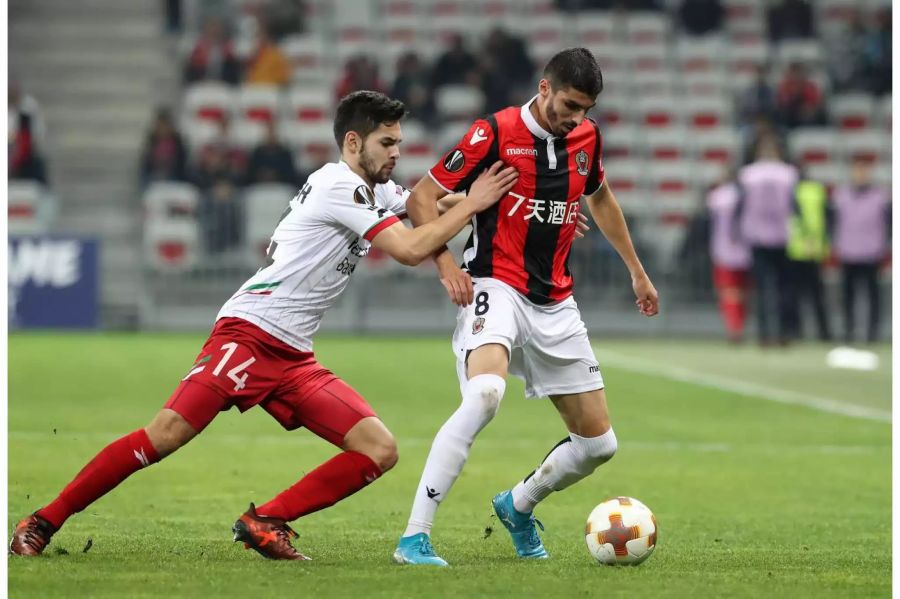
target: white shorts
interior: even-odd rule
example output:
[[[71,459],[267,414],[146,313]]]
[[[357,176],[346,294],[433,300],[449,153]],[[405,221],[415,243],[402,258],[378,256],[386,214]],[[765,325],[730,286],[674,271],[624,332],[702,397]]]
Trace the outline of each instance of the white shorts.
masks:
[[[507,284],[492,278],[473,279],[475,303],[459,309],[452,344],[457,360],[457,372],[462,390],[467,382],[466,360],[469,352],[483,345],[495,343],[506,347],[510,357],[509,372],[525,381],[525,397],[532,398],[585,392],[602,389],[604,385],[598,362],[595,357],[575,300],[572,296],[556,304],[544,306],[533,304]]]

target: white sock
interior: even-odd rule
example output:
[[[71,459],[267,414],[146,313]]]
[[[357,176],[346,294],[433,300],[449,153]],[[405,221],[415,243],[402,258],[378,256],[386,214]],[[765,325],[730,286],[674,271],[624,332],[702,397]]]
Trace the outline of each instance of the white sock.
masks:
[[[439,430],[432,444],[416,493],[405,536],[421,533],[430,534],[435,514],[440,503],[446,496],[462,470],[475,437],[495,415],[505,390],[505,380],[498,375],[486,374],[472,377],[466,384],[461,405]]]
[[[515,509],[521,513],[531,513],[536,505],[554,491],[562,490],[592,473],[596,467],[611,459],[617,449],[617,441],[614,433],[611,429],[602,435],[591,438],[581,437],[573,433],[554,447],[536,470],[513,488],[512,493]]]

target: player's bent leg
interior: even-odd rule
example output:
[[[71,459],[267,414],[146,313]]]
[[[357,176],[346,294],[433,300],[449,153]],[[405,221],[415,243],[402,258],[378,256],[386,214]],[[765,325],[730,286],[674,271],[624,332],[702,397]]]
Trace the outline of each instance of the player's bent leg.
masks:
[[[496,415],[505,390],[509,353],[504,345],[491,343],[477,348],[469,354],[467,362],[468,380],[464,387],[462,403],[437,433],[427,459],[415,498],[407,528],[400,540],[394,554],[394,562],[403,564],[447,565],[445,561],[436,555],[431,545],[429,537],[432,525],[438,506],[446,496],[465,465],[470,448],[476,436]]]
[[[554,491],[559,491],[590,475],[595,469],[613,457],[617,447],[616,437],[611,427],[603,389],[583,393],[555,396],[551,398],[570,433],[551,450],[537,468],[511,490],[500,493],[493,499],[493,506],[498,517],[510,533],[519,557],[548,557],[535,528],[541,524],[533,516],[534,507]]]
[[[386,472],[394,466],[398,460],[397,444],[392,434],[378,417],[366,417],[359,421],[347,434],[342,445],[342,449],[362,454],[369,457],[379,468],[382,473]]]
[[[199,433],[183,416],[170,408],[163,408],[154,418],[148,426],[144,429],[160,460],[164,458],[185,445]]]

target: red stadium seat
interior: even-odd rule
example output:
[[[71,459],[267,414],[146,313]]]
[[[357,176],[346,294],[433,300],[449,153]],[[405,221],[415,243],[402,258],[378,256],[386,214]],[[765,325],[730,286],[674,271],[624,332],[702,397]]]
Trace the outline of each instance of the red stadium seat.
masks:
[[[618,126],[601,125],[601,129],[603,146],[602,150],[604,159],[616,159],[636,157],[638,154],[638,145],[641,130],[636,127],[630,125]]]
[[[769,47],[763,40],[758,42],[730,44],[726,47],[726,68],[729,73],[740,73],[755,74],[757,67],[766,64],[769,58]]]
[[[41,184],[34,181],[13,179],[8,181],[7,188],[8,232],[13,233],[31,234],[39,232],[43,227],[39,219],[40,205],[43,201],[45,190]]]
[[[243,202],[245,206],[245,218],[244,222],[248,264],[252,268],[262,266],[272,233],[281,216],[288,206],[291,199],[297,192],[295,186],[275,183],[249,185],[243,192]]]
[[[200,235],[197,221],[192,219],[185,220],[146,220],[144,228],[144,242],[145,260],[151,268],[159,272],[170,273],[178,273],[188,271],[198,263],[200,251]]]
[[[405,119],[402,124],[402,135],[403,139],[401,147],[401,160],[408,156],[421,156],[426,155],[430,156],[434,154],[434,149],[431,135],[419,121],[412,119]]]
[[[142,202],[147,220],[169,220],[187,218],[194,218],[197,213],[199,202],[199,195],[197,189],[191,184],[173,181],[159,181],[151,184],[143,194]]]
[[[309,88],[305,86],[295,86],[288,91],[286,99],[286,107],[285,116],[300,122],[317,123],[327,121],[333,109],[333,99],[330,90],[319,88]]]
[[[484,103],[484,96],[480,90],[466,85],[447,85],[438,89],[435,99],[436,106],[440,114],[445,118],[455,119],[472,118],[478,116],[483,111]]]
[[[741,149],[741,141],[738,132],[729,127],[723,127],[706,130],[692,131],[690,137],[693,154],[699,160],[727,164],[734,164],[739,160]]]
[[[680,160],[686,157],[687,147],[687,133],[683,128],[678,127],[663,129],[650,129],[645,131],[643,144],[644,154],[649,161],[653,163],[661,161],[671,161]]]
[[[578,44],[594,49],[598,46],[613,44],[618,44],[621,37],[616,16],[610,11],[597,12],[589,11],[584,11],[579,13],[573,24]]]
[[[715,71],[721,66],[723,55],[723,45],[718,38],[697,39],[690,37],[686,37],[678,41],[675,49],[675,53],[679,71],[683,73],[703,73]]]
[[[670,70],[660,70],[644,71],[638,70],[630,73],[628,79],[631,85],[631,91],[632,97],[639,97],[660,95],[665,96],[674,96],[680,91],[679,87],[682,81],[682,77],[677,72]]]
[[[882,162],[890,163],[891,145],[891,138],[889,134],[880,130],[869,129],[865,130],[843,132],[839,138],[839,143],[843,149],[843,153],[846,160],[862,159],[874,163]]]
[[[831,117],[831,122],[840,129],[863,129],[872,125],[876,114],[875,102],[872,96],[862,93],[849,93],[833,96],[829,102],[829,110]]]
[[[682,100],[673,96],[648,96],[650,97],[639,98],[636,102],[636,107],[639,120],[642,124],[648,127],[655,127],[660,128],[673,126],[677,124],[676,105]]]
[[[231,88],[223,83],[211,82],[203,82],[194,84],[187,88],[184,97],[184,112],[188,117],[220,121],[231,119],[234,102],[234,94]]]
[[[681,104],[681,110],[684,115],[686,124],[695,129],[711,129],[730,124],[732,104],[720,95],[694,98],[689,102]]]
[[[251,85],[244,85],[237,91],[236,102],[236,117],[265,122],[274,120],[280,111],[281,99],[279,88],[275,86]]]
[[[835,161],[808,165],[805,169],[805,178],[820,182],[831,188],[837,185],[844,184],[849,181],[849,173],[845,163]]]
[[[615,159],[604,162],[606,177],[614,193],[623,192],[637,192],[643,189],[646,175],[646,162],[638,159]]]
[[[654,46],[666,43],[668,39],[670,19],[661,14],[653,12],[641,13],[629,13],[625,19],[624,24],[626,43],[633,46],[649,45]]]
[[[788,139],[788,146],[792,157],[804,165],[825,163],[837,158],[837,143],[838,139],[834,131],[829,128],[802,128],[792,131]]]
[[[252,119],[242,119],[234,122],[229,131],[229,140],[233,146],[248,152],[262,143],[266,135],[266,122]]]
[[[631,124],[635,122],[635,103],[629,96],[615,95],[608,95],[604,93],[599,96],[596,111],[599,118],[599,123],[601,127],[608,125],[618,125]]]
[[[628,58],[630,68],[634,71],[668,71],[669,52],[668,47],[662,44],[656,45],[645,45],[635,46],[625,51]]]

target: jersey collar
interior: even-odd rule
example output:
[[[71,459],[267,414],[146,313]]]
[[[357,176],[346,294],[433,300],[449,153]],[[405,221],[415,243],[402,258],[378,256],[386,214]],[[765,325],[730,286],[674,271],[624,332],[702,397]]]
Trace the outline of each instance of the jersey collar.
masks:
[[[521,117],[529,131],[535,136],[544,140],[555,137],[551,133],[542,128],[535,119],[530,110],[530,106],[539,97],[536,94],[534,97],[521,107]]]

